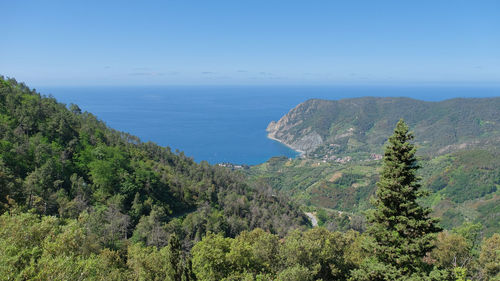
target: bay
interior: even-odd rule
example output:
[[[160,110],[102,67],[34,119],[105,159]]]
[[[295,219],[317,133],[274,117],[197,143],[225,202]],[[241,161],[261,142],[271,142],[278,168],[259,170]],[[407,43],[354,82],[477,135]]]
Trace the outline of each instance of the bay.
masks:
[[[43,87],[38,89],[42,94],[54,96],[58,101],[68,104],[73,103],[79,105],[81,109],[92,113],[112,128],[138,136],[144,141],[152,141],[158,144],[182,151],[196,161],[205,160],[212,164],[226,162],[253,165],[262,163],[274,156],[295,157],[299,154],[280,143],[267,138],[265,129],[270,121],[277,120],[298,104],[310,98],[336,99],[369,96],[396,97],[402,96],[431,101],[436,101],[459,97],[479,97],[500,96],[500,87],[446,86],[315,86],[153,86],[113,87],[109,86],[87,87]]]

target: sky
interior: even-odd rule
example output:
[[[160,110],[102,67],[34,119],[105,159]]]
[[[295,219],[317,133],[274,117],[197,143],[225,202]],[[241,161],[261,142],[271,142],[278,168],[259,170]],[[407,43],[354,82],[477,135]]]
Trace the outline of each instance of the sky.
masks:
[[[500,84],[500,0],[428,0],[408,1],[394,0],[296,1],[292,0],[164,1],[104,1],[0,0],[2,8],[0,46],[0,74],[15,78],[32,86],[135,85],[297,85],[380,84],[415,84],[436,83],[489,85]]]

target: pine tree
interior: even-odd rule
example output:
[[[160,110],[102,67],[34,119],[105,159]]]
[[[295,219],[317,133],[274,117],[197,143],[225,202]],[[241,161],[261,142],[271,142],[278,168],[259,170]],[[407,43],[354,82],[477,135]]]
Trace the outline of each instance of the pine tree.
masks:
[[[168,260],[169,266],[169,270],[168,275],[170,276],[171,280],[181,280],[181,278],[183,271],[182,263],[182,259],[181,255],[182,251],[179,239],[177,237],[175,234],[172,234],[169,240],[169,241],[168,245],[170,254]]]
[[[377,186],[376,198],[371,200],[376,209],[368,217],[369,226],[367,231],[373,242],[365,248],[373,255],[362,264],[360,269],[353,272],[353,280],[427,280],[432,267],[425,263],[423,259],[427,253],[431,251],[436,234],[441,229],[436,225],[437,220],[429,216],[431,210],[419,205],[417,199],[425,195],[416,173],[419,167],[415,156],[416,150],[415,146],[410,142],[413,137],[404,121],[400,120],[397,124],[394,133],[389,139],[385,151],[381,176]],[[437,271],[432,275],[440,275]]]

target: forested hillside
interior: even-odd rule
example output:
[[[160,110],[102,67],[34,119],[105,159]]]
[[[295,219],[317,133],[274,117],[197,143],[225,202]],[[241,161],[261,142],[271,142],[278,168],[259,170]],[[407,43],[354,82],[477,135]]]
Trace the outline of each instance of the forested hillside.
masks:
[[[369,159],[372,153],[380,154],[383,146],[395,123],[401,118],[405,119],[416,135],[415,142],[419,147],[419,154],[439,154],[448,153],[459,149],[489,145],[498,145],[500,141],[500,98],[480,98],[454,99],[437,102],[429,102],[406,98],[387,98],[366,97],[359,98],[336,100],[324,100],[312,99],[300,104],[276,122],[271,122],[268,127],[269,135],[296,149],[305,151],[311,157],[326,159],[332,159],[347,154],[358,159]]]
[[[425,205],[420,206],[422,193],[416,176],[415,151],[406,127],[401,121],[386,151],[376,207],[366,224],[361,221],[359,229],[353,226],[353,216],[342,217],[326,212],[318,215],[323,226],[327,222],[336,222],[340,232],[321,227],[306,230],[308,223],[299,210],[287,197],[273,190],[266,179],[246,180],[243,175],[203,162],[198,164],[184,155],[111,129],[90,113],[82,112],[76,105],[64,106],[51,97],[44,97],[15,80],[0,78],[0,93],[0,280],[211,280],[278,280],[282,281],[335,280],[463,280],[498,280],[500,272],[500,235],[485,233],[481,224],[466,223],[442,233]],[[436,189],[451,191],[439,185],[439,178],[448,175],[436,173],[433,169],[423,169],[423,173],[430,173]],[[332,182],[347,184],[359,179],[352,173],[349,177],[335,176]],[[489,161],[484,170],[495,164],[496,156],[481,155]],[[464,199],[459,189],[452,197],[457,203]],[[438,162],[444,166],[454,164],[454,157]],[[474,158],[465,154],[468,163],[474,167]],[[399,178],[401,168],[405,178]],[[398,217],[386,215],[396,212]],[[289,160],[278,158],[276,162]]]
[[[382,154],[382,149],[392,128],[399,118],[405,118],[414,134],[422,168],[419,172],[423,186],[431,192],[431,196],[424,200],[425,204],[432,207],[435,215],[442,218],[441,225],[448,230],[465,222],[481,223],[486,233],[491,234],[500,231],[500,98],[455,99],[438,102],[427,102],[406,98],[379,98],[367,97],[334,101],[324,100],[310,100],[298,105],[276,123],[271,123],[268,128],[270,136],[306,153],[299,159],[291,159],[276,157],[260,165],[254,166],[247,172],[252,180],[264,180],[276,189],[285,191],[318,214],[320,223],[332,229],[363,229],[362,213],[371,207],[368,199],[375,194]]]
[[[283,157],[275,157],[263,164],[251,167],[247,172],[251,180],[265,181],[278,190],[284,191],[304,205],[311,211],[317,211],[321,224],[333,230],[353,228],[359,230],[364,229],[362,217],[363,212],[371,207],[368,199],[374,195],[380,167],[380,160],[364,161],[353,160],[346,163],[313,159],[290,159]],[[422,184],[432,194],[424,200],[425,204],[432,207],[436,216],[441,217],[441,224],[444,228],[449,229],[456,227],[467,221],[480,223],[485,227],[484,232],[490,234],[500,231],[500,153],[493,149],[472,149],[447,154],[434,158],[425,157],[420,159],[422,168],[418,173],[422,178]]]
[[[184,247],[188,248],[209,231],[233,237],[242,231],[260,227],[282,236],[290,230],[303,226],[308,222],[287,199],[267,186],[256,183],[249,186],[241,176],[224,168],[210,165],[205,162],[198,164],[182,153],[174,153],[153,143],[143,143],[136,137],[109,128],[90,113],[81,111],[76,104],[68,108],[51,97],[45,97],[12,79],[1,78],[0,83],[0,192],[1,212],[15,207],[20,210],[31,210],[42,215],[56,215],[61,218],[85,218],[87,229],[93,233],[102,245],[118,249],[125,238],[143,242],[149,245],[164,246],[173,232],[184,242]]]

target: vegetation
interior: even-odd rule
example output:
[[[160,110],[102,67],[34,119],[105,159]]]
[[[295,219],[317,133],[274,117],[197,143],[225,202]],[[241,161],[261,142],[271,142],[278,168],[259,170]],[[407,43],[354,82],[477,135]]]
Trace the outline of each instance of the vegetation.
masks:
[[[344,280],[361,277],[358,270],[375,259],[373,251],[363,245],[372,245],[373,240],[370,236],[353,231],[341,232],[332,232],[320,227],[305,231],[294,231],[282,239],[276,235],[258,228],[251,231],[244,231],[234,238],[225,237],[221,234],[208,234],[188,252],[182,251],[174,236],[170,236],[170,243],[163,247],[149,246],[129,240],[125,242],[126,246],[116,250],[102,246],[93,234],[87,231],[86,221],[89,217],[83,215],[77,219],[67,219],[12,210],[0,216],[0,275],[2,280],[221,280],[328,280]],[[440,268],[440,280],[458,280],[455,270],[463,271],[469,280],[498,280],[500,276],[500,234],[495,234],[474,245],[468,238],[467,232],[441,232],[434,243],[435,247],[424,260],[430,266]]]
[[[481,224],[467,223],[436,235],[435,221],[429,217],[428,201],[420,199],[421,194],[417,179],[414,147],[409,142],[407,128],[400,124],[388,147],[377,193],[366,192],[375,196],[375,208],[367,223],[368,231],[364,232],[364,219],[349,212],[336,212],[330,209],[318,209],[316,213],[321,227],[306,230],[306,219],[287,197],[273,190],[265,179],[246,180],[243,175],[222,167],[211,166],[204,162],[197,164],[180,152],[175,153],[151,143],[143,143],[137,138],[108,128],[91,114],[81,111],[76,105],[64,106],[50,97],[44,97],[15,80],[1,78],[0,87],[0,280],[307,280],[485,280],[500,280],[500,234],[485,235]],[[341,189],[347,186],[363,186],[365,172],[378,181],[375,161],[362,166],[342,167],[341,176],[333,174],[325,184]],[[287,159],[277,158],[265,165],[277,171],[291,162]],[[433,165],[446,166],[456,160],[447,158]],[[424,168],[423,173],[434,179],[437,172]],[[494,209],[489,215],[499,215]]]
[[[414,142],[419,149],[418,154],[422,168],[418,173],[422,180],[423,188],[430,190],[431,196],[424,200],[424,204],[433,208],[434,215],[441,217],[441,227],[451,229],[469,221],[482,223],[488,235],[500,231],[499,209],[500,203],[500,118],[498,114],[500,98],[470,99],[455,99],[438,102],[427,102],[404,98],[382,98],[366,97],[362,98],[336,100],[309,100],[297,106],[277,122],[271,123],[268,129],[270,135],[293,147],[307,151],[302,158],[293,160],[275,158],[261,165],[251,168],[247,173],[251,180],[264,180],[278,190],[285,190],[301,203],[315,210],[324,208],[331,213],[348,213],[352,216],[361,214],[370,207],[367,199],[374,194],[378,177],[383,144],[398,119],[404,118],[416,135]],[[338,223],[332,221],[324,224],[331,229],[337,229]],[[317,145],[310,148],[311,140]]]
[[[385,98],[365,97],[361,98],[334,100],[324,100],[312,99],[298,105],[276,123],[271,123],[268,130],[274,137],[295,148],[305,150],[310,158],[332,159],[345,155],[349,155],[356,159],[369,159],[372,153],[380,154],[387,136],[391,134],[394,124],[401,118],[405,119],[416,135],[415,142],[419,147],[419,154],[424,155],[441,154],[447,152],[451,152],[467,147],[498,146],[500,134],[500,117],[497,112],[500,107],[500,98],[462,99],[454,99],[437,102],[428,102],[405,98]],[[309,145],[301,140],[310,140],[313,135],[315,140],[322,139],[313,146]]]
[[[373,238],[373,242],[366,246],[366,250],[374,252],[373,258],[366,260],[354,274],[354,280],[423,280],[429,277],[432,267],[425,263],[424,258],[426,254],[432,250],[435,234],[441,230],[436,226],[437,220],[429,217],[431,210],[420,206],[417,201],[423,194],[416,172],[419,167],[415,155],[416,149],[414,145],[409,142],[413,139],[413,135],[408,132],[408,127],[401,119],[397,124],[394,134],[390,137],[384,155],[384,163],[376,194],[376,199],[372,200],[376,209],[370,213],[368,220],[370,224],[367,233]],[[432,274],[442,275],[433,270]]]
[[[56,215],[62,218],[77,219],[85,215],[86,230],[97,238],[101,246],[117,250],[124,248],[128,238],[152,246],[165,246],[170,235],[175,234],[181,240],[183,248],[188,249],[208,232],[221,233],[232,238],[242,231],[259,227],[282,236],[290,230],[305,226],[308,222],[284,196],[271,190],[269,186],[256,184],[248,185],[240,174],[233,173],[222,167],[212,166],[205,162],[198,164],[181,152],[177,153],[151,143],[143,143],[136,137],[110,129],[90,113],[83,112],[75,105],[70,105],[68,109],[51,97],[44,97],[15,80],[1,78],[0,83],[0,190],[0,212],[14,207],[24,211],[32,210],[39,215]]]
[[[245,171],[251,181],[264,181],[277,190],[285,191],[302,205],[306,206],[305,210],[314,211],[323,211],[329,214],[323,225],[331,230],[353,229],[360,230],[364,227],[360,218],[366,210],[371,207],[368,199],[375,194],[376,184],[379,178],[380,160],[362,161],[353,161],[343,164],[336,162],[305,158],[299,159],[289,159],[283,157],[272,159],[265,163],[253,167]],[[468,221],[483,224],[485,236],[500,232],[500,186],[498,182],[500,178],[500,152],[492,148],[476,149],[459,151],[433,158],[429,157],[421,157],[419,162],[422,167],[416,174],[422,178],[422,187],[430,192],[430,196],[422,200],[423,204],[433,208],[433,215],[441,218],[440,225],[444,228],[450,230]],[[351,217],[346,221],[341,222],[344,216]]]

